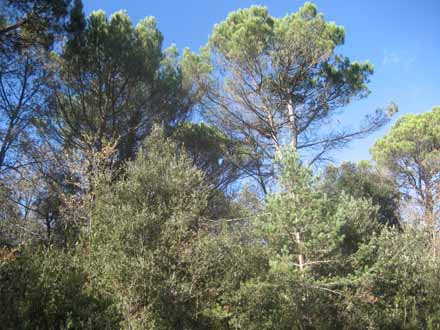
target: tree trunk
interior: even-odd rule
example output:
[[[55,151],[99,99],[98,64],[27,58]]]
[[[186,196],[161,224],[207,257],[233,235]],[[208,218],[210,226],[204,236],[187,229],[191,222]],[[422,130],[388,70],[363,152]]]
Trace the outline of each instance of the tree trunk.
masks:
[[[288,118],[291,130],[291,137],[290,146],[293,152],[297,152],[297,135],[298,131],[297,126],[297,121],[296,114],[294,108],[292,99],[290,97],[287,104],[288,114]],[[300,270],[302,271],[304,270],[305,256],[301,253],[303,243],[302,241],[301,234],[298,232],[295,233],[296,242],[300,251],[298,255],[298,262]]]
[[[290,98],[288,101],[287,105],[288,113],[288,118],[291,130],[291,138],[290,145],[293,151],[296,152],[297,150],[297,133],[298,135],[297,121],[296,114],[294,108],[292,99]]]
[[[304,269],[304,256],[301,252],[302,248],[302,241],[301,236],[299,232],[296,232],[295,234],[296,242],[300,251],[300,252],[298,255],[298,262],[300,270],[303,271]]]
[[[434,201],[432,192],[430,188],[431,187],[427,187],[425,192],[424,219],[425,225],[431,230],[435,230],[435,225],[434,206]]]
[[[277,153],[281,152],[281,147],[278,138],[276,128],[274,121],[273,115],[270,110],[267,110],[266,109],[268,122],[270,126],[270,136],[274,143],[275,149]]]

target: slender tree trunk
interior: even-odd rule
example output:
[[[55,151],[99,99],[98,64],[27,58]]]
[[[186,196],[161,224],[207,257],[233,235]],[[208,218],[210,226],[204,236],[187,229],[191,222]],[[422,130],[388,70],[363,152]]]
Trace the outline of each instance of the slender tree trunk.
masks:
[[[19,21],[14,24],[7,26],[4,28],[0,29],[0,35],[2,35],[14,30],[15,30],[22,26],[26,21],[27,20],[23,20],[25,19]]]
[[[305,264],[304,256],[301,252],[302,248],[302,241],[301,236],[299,232],[296,232],[295,234],[296,242],[300,251],[300,252],[298,255],[298,262],[300,270],[303,271],[304,269],[304,262]]]
[[[51,219],[49,215],[46,218],[46,227],[47,239],[48,245],[50,245],[51,235]]]
[[[434,201],[432,192],[430,188],[431,187],[427,187],[425,193],[424,217],[425,225],[427,225],[428,226],[430,230],[435,230],[435,226],[434,207]]]
[[[424,203],[424,216],[423,214],[425,226],[427,227],[431,237],[432,241],[431,246],[432,244],[432,252],[434,259],[437,253],[436,248],[437,241],[436,234],[436,222],[434,208],[434,199],[432,190],[430,184],[425,182],[425,190],[424,194],[425,198]]]
[[[297,135],[298,131],[297,124],[297,120],[292,99],[290,98],[287,103],[288,117],[291,130],[291,137],[290,146],[293,152],[297,152]],[[298,255],[298,262],[300,270],[303,271],[304,269],[305,257],[302,253],[302,249],[303,243],[302,238],[300,232],[296,232],[295,235],[296,242],[301,252]]]
[[[13,119],[8,123],[8,128],[3,141],[0,151],[0,170],[2,169],[5,163],[6,159],[6,154],[8,149],[12,143],[13,141],[12,135],[12,131],[14,128]]]
[[[432,183],[432,179],[430,175],[427,175],[425,170],[422,170],[421,181],[424,185],[424,191],[422,191],[420,195],[421,195],[423,203],[424,215],[423,213],[424,220],[423,218],[425,224],[430,230],[434,231],[435,229],[434,203],[434,197]]]
[[[277,153],[281,152],[281,147],[278,138],[275,124],[274,119],[274,117],[271,111],[269,110],[267,110],[267,116],[270,127],[270,135],[272,140],[273,140],[275,147],[275,149]]]
[[[290,98],[288,101],[287,106],[288,114],[288,118],[291,130],[291,138],[290,145],[292,149],[292,151],[296,152],[297,150],[297,142],[298,144],[297,137],[298,131],[297,124],[297,120],[292,99]]]

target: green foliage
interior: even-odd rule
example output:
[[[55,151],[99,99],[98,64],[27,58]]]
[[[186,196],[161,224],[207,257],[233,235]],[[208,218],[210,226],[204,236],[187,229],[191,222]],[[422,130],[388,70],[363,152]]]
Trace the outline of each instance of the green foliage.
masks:
[[[108,19],[103,11],[92,12],[85,22],[76,17],[77,24],[71,27],[73,35],[66,44],[60,56],[54,56],[53,67],[56,77],[52,85],[54,96],[47,116],[41,126],[45,127],[48,134],[56,132],[55,136],[68,148],[78,148],[88,153],[99,152],[107,145],[116,143],[117,159],[121,161],[133,158],[142,140],[149,134],[154,123],[173,125],[185,118],[193,105],[193,97],[197,94],[189,80],[184,77],[176,48],[172,47],[162,51],[163,36],[157,28],[154,17],[145,18],[134,27],[127,13],[122,11],[115,13]]]
[[[304,254],[310,262],[327,260],[347,249],[352,252],[345,244],[356,245],[366,239],[371,232],[378,227],[373,221],[377,213],[377,209],[367,201],[358,200],[342,193],[332,200],[317,187],[316,180],[307,168],[302,167],[296,157],[285,153],[282,160],[281,191],[268,198],[265,208],[270,217],[262,216],[261,227],[264,239],[269,245],[273,244],[277,254],[284,255],[284,254],[293,255]],[[299,240],[295,234],[299,234]]]
[[[91,245],[91,257],[90,266],[99,287],[117,297],[117,305],[124,315],[123,328],[142,329],[226,329],[231,315],[234,292],[238,290],[242,281],[258,275],[260,269],[266,267],[266,261],[260,253],[261,248],[252,244],[253,240],[247,228],[218,220],[208,219],[204,217],[211,189],[206,183],[202,173],[194,166],[191,158],[171,140],[165,138],[161,130],[156,129],[145,143],[136,160],[128,164],[124,179],[114,184],[102,184],[97,186],[95,204],[91,221],[90,241]],[[248,243],[243,243],[246,236]]]
[[[371,200],[372,204],[379,207],[377,216],[379,221],[384,224],[393,225],[399,225],[399,211],[400,193],[398,188],[390,177],[380,172],[380,170],[373,167],[371,163],[364,161],[357,164],[345,162],[338,167],[334,166],[327,167],[322,178],[322,188],[330,198],[337,198],[343,192],[357,199],[364,199]]]
[[[365,199],[355,199],[342,193],[337,197],[330,199],[316,185],[308,170],[302,167],[295,158],[285,154],[282,163],[282,189],[268,198],[265,209],[256,222],[256,241],[263,244],[262,254],[267,260],[269,267],[261,267],[257,277],[249,278],[241,284],[239,289],[232,294],[232,313],[229,323],[239,329],[357,329],[361,328],[378,329],[438,329],[438,258],[430,236],[415,229],[407,228],[397,230],[379,226],[376,217],[377,208]],[[303,255],[303,266],[300,265],[299,255]]]
[[[41,0],[37,1],[29,0],[21,0],[19,1],[3,1],[0,5],[1,12],[0,17],[0,44],[3,50],[12,50],[16,51],[21,48],[24,48],[35,45],[49,47],[54,41],[55,36],[62,31],[64,21],[72,4],[70,0]],[[74,9],[78,1],[75,1]]]
[[[124,179],[112,185],[104,185],[98,188],[91,223],[92,228],[90,233],[92,262],[91,267],[99,284],[118,298],[118,306],[123,312],[125,321],[123,327],[133,329],[150,329],[203,328],[203,322],[197,323],[196,307],[199,293],[194,286],[198,286],[198,255],[201,242],[200,229],[203,224],[201,214],[206,205],[207,188],[201,172],[193,167],[191,160],[171,142],[165,139],[161,130],[156,129],[144,145],[136,160],[128,165]]]
[[[11,192],[5,184],[0,183],[0,248],[16,244],[18,231],[14,227],[20,219],[19,210],[16,204],[11,201]]]
[[[432,111],[417,115],[413,114],[409,114],[399,119],[397,123],[385,137],[377,141],[372,151],[373,155],[377,161],[387,165],[391,170],[398,171],[406,167],[409,172],[411,165],[417,165],[416,161],[425,166],[429,176],[435,176],[438,172],[438,162],[437,158],[438,154],[440,134],[440,107],[434,107]],[[406,175],[403,171],[402,175]]]
[[[417,115],[411,114],[406,115],[399,120],[387,135],[377,141],[371,151],[375,160],[380,164],[388,168],[395,176],[397,181],[408,193],[416,196],[424,211],[424,219],[428,225],[434,225],[436,208],[438,201],[438,186],[440,175],[440,160],[439,156],[440,144],[440,107],[435,107],[432,111]]]
[[[119,317],[117,311],[113,309],[110,298],[96,291],[90,284],[89,278],[72,256],[51,250],[30,251],[26,249],[0,249],[0,310],[0,320],[4,329],[116,329]]]
[[[4,329],[293,330],[421,329],[440,330],[440,262],[436,229],[399,223],[401,195],[418,196],[427,222],[434,225],[438,209],[440,129],[440,107],[426,114],[404,116],[372,149],[378,168],[367,162],[327,167],[322,179],[313,175],[310,165],[327,152],[380,127],[388,120],[382,109],[356,131],[329,130],[324,127],[348,103],[369,93],[367,84],[373,71],[371,63],[352,62],[336,52],[346,39],[344,29],[329,21],[310,3],[281,18],[271,16],[267,8],[259,6],[237,10],[215,27],[208,43],[198,55],[185,49],[181,57],[174,45],[165,50],[154,18],[146,18],[134,27],[126,12],[118,12],[108,18],[101,10],[85,18],[81,1],[2,1],[0,17],[0,109],[0,241],[0,325]],[[203,111],[210,124],[185,122],[194,107]],[[256,179],[265,197],[249,182],[248,177]],[[59,41],[51,54],[47,52],[55,35]],[[398,110],[393,102],[388,109],[389,116]]]
[[[267,198],[265,207],[257,218],[255,224],[255,245],[262,244],[268,267],[262,268],[258,276],[248,279],[233,296],[236,308],[230,323],[240,329],[333,329],[342,327],[338,307],[341,302],[346,279],[354,274],[355,270],[351,262],[361,246],[368,243],[372,234],[380,228],[374,221],[376,210],[368,201],[356,200],[343,194],[336,200],[331,200],[316,188],[316,183],[309,170],[301,166],[297,158],[285,152],[281,161],[281,189]]]
[[[340,113],[340,108],[357,99],[369,95],[367,84],[374,68],[371,63],[352,62],[347,58],[336,53],[337,47],[343,45],[345,33],[343,28],[325,20],[313,4],[307,3],[296,12],[279,18],[271,16],[266,7],[255,6],[230,13],[226,20],[216,25],[210,38],[199,59],[206,67],[211,66],[211,73],[205,71],[198,76],[207,87],[206,105],[209,110],[205,113],[205,117],[232,138],[247,146],[259,163],[256,169],[248,169],[249,176],[258,177],[262,182],[270,173],[271,160],[284,143],[290,144],[296,151],[313,162],[330,150],[344,146],[354,138],[364,136],[380,127],[388,120],[382,110],[368,117],[359,130],[327,130],[322,126],[329,124],[335,115]]]
[[[202,171],[209,183],[213,184],[214,188],[226,191],[229,185],[235,182],[241,176],[240,167],[247,163],[243,157],[243,153],[239,151],[242,147],[230,139],[215,127],[204,124],[182,123],[176,127],[172,134],[172,138],[179,144],[184,147],[191,157],[194,165]]]
[[[438,315],[440,305],[439,294],[439,260],[436,251],[437,247],[432,243],[430,234],[406,227],[403,231],[384,230],[381,234],[372,239],[368,245],[364,245],[356,259],[357,272],[360,276],[353,286],[346,312],[350,314],[351,321],[349,329],[358,329],[361,323],[365,328],[380,329],[439,329],[440,325]]]

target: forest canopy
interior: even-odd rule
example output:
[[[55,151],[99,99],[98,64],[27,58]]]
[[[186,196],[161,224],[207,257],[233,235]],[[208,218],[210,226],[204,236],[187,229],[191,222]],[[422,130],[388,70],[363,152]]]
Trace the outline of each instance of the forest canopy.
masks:
[[[372,161],[330,163],[330,154],[386,127],[399,113],[394,101],[372,110],[353,127],[347,118],[351,104],[368,97],[375,66],[369,61],[361,62],[344,55],[345,28],[329,20],[310,2],[282,17],[272,16],[268,7],[258,6],[235,10],[215,26],[205,45],[197,52],[164,45],[164,37],[153,16],[134,24],[125,10],[109,15],[99,10],[86,15],[81,0],[0,1],[0,323],[2,329],[258,330],[291,329],[440,329],[440,263],[438,234],[440,202],[440,107],[399,117],[371,149]]]

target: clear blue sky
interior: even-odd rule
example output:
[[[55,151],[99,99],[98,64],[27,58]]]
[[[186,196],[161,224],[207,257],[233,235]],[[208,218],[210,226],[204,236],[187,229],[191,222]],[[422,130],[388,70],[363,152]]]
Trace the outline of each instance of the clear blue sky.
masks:
[[[399,105],[399,112],[393,121],[406,113],[419,113],[430,110],[434,105],[440,105],[440,0],[350,0],[315,0],[314,2],[327,18],[346,28],[346,44],[337,51],[355,60],[370,60],[376,67],[370,83],[371,95],[366,99],[357,102],[347,107],[345,119],[348,124],[354,125],[367,112],[386,105],[391,99]],[[180,50],[186,47],[196,50],[205,44],[214,24],[223,20],[230,11],[256,4],[267,6],[273,16],[282,16],[295,11],[305,2],[293,0],[268,0],[264,1],[232,0],[157,0],[153,1],[141,0],[83,0],[86,13],[102,8],[108,15],[122,8],[127,11],[134,23],[147,16],[156,16],[159,28],[165,36],[165,47],[174,42]],[[353,142],[349,148],[335,154],[336,161],[370,159],[369,149],[377,138],[383,135],[389,128],[389,126],[370,137],[362,140]]]

